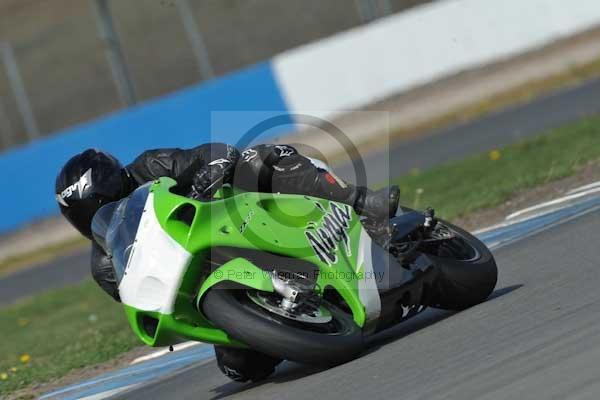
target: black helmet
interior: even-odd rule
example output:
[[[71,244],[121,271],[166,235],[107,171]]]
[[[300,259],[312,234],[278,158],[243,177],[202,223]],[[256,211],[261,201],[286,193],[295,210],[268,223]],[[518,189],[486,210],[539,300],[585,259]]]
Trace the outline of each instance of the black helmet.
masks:
[[[91,221],[97,210],[103,205],[120,199],[126,195],[126,175],[120,162],[110,154],[93,149],[89,149],[69,159],[57,177],[55,186],[56,198],[62,213],[73,226],[85,236],[91,239]]]

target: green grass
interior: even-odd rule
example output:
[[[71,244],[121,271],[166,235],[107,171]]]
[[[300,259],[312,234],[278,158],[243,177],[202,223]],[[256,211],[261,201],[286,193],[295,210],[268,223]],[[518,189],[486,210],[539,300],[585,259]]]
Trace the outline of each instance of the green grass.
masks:
[[[492,153],[479,155],[424,171],[414,171],[409,175],[393,181],[402,187],[402,203],[408,206],[420,207],[433,206],[441,216],[450,219],[481,209],[491,207],[500,204],[516,192],[553,180],[573,174],[586,163],[600,159],[600,116],[595,116],[551,131],[545,135],[500,149]]]
[[[74,369],[106,361],[136,346],[138,341],[129,329],[120,306],[103,293],[93,282],[89,281],[75,287],[49,292],[0,310],[0,379],[6,373],[6,380],[0,380],[0,396],[36,383],[48,382]],[[493,161],[489,153],[421,172],[416,172],[397,181],[403,187],[403,205],[422,207],[432,204],[445,218],[454,218],[473,211],[499,204],[517,191],[575,173],[585,163],[600,159],[600,115],[555,130],[544,136],[498,150],[495,154],[498,158]],[[31,357],[30,362],[24,363],[19,359],[24,353]],[[423,194],[416,195],[419,188]],[[14,367],[18,368],[16,372],[10,370]]]
[[[71,288],[55,290],[18,303],[0,310],[0,379],[0,393],[0,397],[15,390],[36,383],[48,382],[64,375],[71,370],[106,361],[132,348],[140,343],[128,327],[122,307],[110,298],[92,281],[88,281]],[[24,363],[19,359],[24,355],[29,355],[30,361]]]

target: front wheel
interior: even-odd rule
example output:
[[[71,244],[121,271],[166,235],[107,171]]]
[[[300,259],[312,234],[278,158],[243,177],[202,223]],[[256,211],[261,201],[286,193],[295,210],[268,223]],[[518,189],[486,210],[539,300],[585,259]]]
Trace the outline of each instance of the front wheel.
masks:
[[[484,243],[466,231],[445,221],[439,220],[440,228],[451,234],[453,238],[444,242],[433,252],[427,251],[428,256],[436,263],[440,270],[440,275],[434,286],[433,297],[430,306],[437,308],[455,310],[459,310],[467,308],[485,301],[495,288],[497,281],[497,267],[493,255]]]
[[[202,310],[205,316],[217,326],[227,332],[230,336],[247,344],[251,348],[274,357],[308,364],[329,366],[343,363],[357,357],[363,349],[362,331],[353,320],[351,316],[330,303],[323,301],[318,310],[311,314],[295,320],[288,318],[274,308],[278,301],[267,297],[276,295],[252,290],[247,288],[231,289],[216,287],[207,292],[202,303]]]

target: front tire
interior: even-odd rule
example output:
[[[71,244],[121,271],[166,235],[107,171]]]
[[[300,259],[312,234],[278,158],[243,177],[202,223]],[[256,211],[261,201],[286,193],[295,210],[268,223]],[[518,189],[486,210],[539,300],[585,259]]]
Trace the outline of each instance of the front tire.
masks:
[[[253,350],[228,347],[215,345],[214,348],[218,367],[224,375],[236,382],[245,382],[249,381],[256,382],[266,379],[274,372],[276,367],[282,360],[271,357]]]
[[[330,303],[323,301],[324,305],[332,315],[331,325],[325,333],[320,326],[318,330],[309,324],[292,321],[269,312],[250,301],[247,295],[247,289],[227,289],[216,286],[207,292],[202,303],[202,310],[205,316],[217,326],[225,331],[232,337],[245,343],[251,348],[274,357],[319,366],[330,366],[343,363],[357,357],[363,349],[362,332],[350,316]]]
[[[436,255],[428,253],[429,257],[437,264],[440,270],[440,275],[434,286],[433,294],[432,307],[453,310],[461,310],[478,304],[486,300],[493,291],[496,285],[498,272],[496,263],[492,254],[485,244],[468,232],[448,222],[440,220],[440,223],[456,235],[455,243],[450,244],[456,249],[440,248]],[[455,253],[461,253],[456,248],[459,243],[470,248],[464,250],[466,255],[471,250],[474,255],[470,258],[463,255],[459,256]]]

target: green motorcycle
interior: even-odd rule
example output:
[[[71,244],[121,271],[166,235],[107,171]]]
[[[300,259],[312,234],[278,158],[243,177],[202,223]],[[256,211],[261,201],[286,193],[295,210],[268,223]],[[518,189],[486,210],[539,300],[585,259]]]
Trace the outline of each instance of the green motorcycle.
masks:
[[[223,187],[212,201],[201,202],[185,197],[173,179],[162,178],[137,189],[129,197],[101,208],[94,217],[92,227],[95,238],[112,258],[121,298],[130,326],[143,342],[151,346],[172,345],[184,339],[251,349],[282,359],[317,365],[335,365],[357,357],[363,349],[363,338],[399,323],[419,313],[428,306],[447,309],[462,309],[484,301],[494,289],[498,270],[492,255],[483,243],[462,229],[434,217],[432,211],[423,213],[404,208],[391,221],[388,242],[383,247],[374,241],[350,206],[310,196],[245,192]]]

